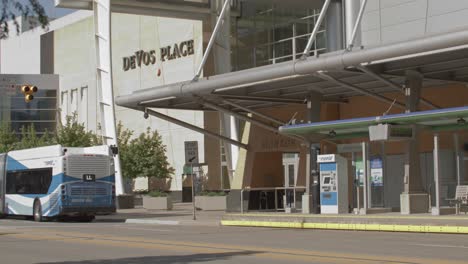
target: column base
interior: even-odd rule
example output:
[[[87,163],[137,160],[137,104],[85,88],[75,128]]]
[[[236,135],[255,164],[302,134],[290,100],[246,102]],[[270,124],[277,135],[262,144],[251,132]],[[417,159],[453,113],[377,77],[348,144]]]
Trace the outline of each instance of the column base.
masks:
[[[314,203],[314,199],[312,194],[303,194],[302,197],[302,213],[305,214],[318,214],[320,213],[320,209],[319,208],[315,208],[313,207]]]
[[[429,211],[429,195],[426,193],[401,193],[400,198],[401,214],[405,215],[421,213],[428,213]]]

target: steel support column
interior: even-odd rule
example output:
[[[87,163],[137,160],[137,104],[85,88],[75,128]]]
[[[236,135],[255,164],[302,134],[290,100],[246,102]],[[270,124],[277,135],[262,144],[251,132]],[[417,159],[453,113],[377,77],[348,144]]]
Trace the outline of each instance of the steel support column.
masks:
[[[435,202],[435,207],[432,208],[432,215],[440,215],[440,183],[439,179],[440,173],[440,168],[439,147],[439,136],[438,134],[434,134],[434,148],[433,152],[434,166],[434,173],[435,193],[435,198],[436,204]]]
[[[99,98],[100,121],[103,140],[106,145],[111,145],[118,146],[116,129],[113,88],[112,73],[111,36],[111,13],[110,0],[93,0],[94,20],[95,39],[96,53],[96,71],[97,87]],[[115,176],[116,194],[121,196],[124,192],[119,155],[114,156],[115,168]]]
[[[360,26],[365,8],[367,3],[367,0],[363,0],[357,17],[355,21],[354,20],[354,25],[352,29],[352,32],[349,39],[347,39],[348,43],[347,48],[347,50],[351,50],[354,46],[355,40],[358,33],[358,30]],[[356,1],[352,0],[347,0],[346,3],[346,8],[351,7],[351,5],[355,4]],[[346,11],[347,15],[352,15],[347,13],[349,12],[347,11]],[[347,19],[347,23],[349,22]],[[347,29],[349,29],[348,26]]]
[[[320,147],[312,143],[319,143],[317,142],[307,142],[308,151],[306,159],[306,192],[303,196],[303,213],[320,214],[320,183],[319,166],[317,162],[317,157],[320,153]],[[310,94],[307,99],[307,123],[319,122],[320,118],[322,94]]]
[[[305,49],[302,56],[304,58],[308,57],[313,44],[315,40],[320,27],[325,17],[329,6],[332,0],[326,0],[322,8],[321,12],[317,21],[312,32]]]
[[[194,78],[194,80],[198,80],[205,65],[216,38],[221,27],[226,13],[229,8],[230,4],[230,0],[225,0],[224,4],[216,23],[215,27],[208,43],[208,45],[203,56],[202,61],[198,69]]]

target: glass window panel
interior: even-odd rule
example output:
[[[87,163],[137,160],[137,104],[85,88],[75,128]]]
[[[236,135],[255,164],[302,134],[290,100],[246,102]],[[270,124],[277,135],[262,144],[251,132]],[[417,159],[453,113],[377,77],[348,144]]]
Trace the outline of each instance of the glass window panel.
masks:
[[[283,42],[275,43],[274,48],[274,58],[281,58],[287,56],[291,56],[293,52],[292,51],[292,41],[287,41]]]
[[[295,182],[295,166],[293,164],[289,164],[288,166],[288,170],[289,186],[292,187],[293,187]]]
[[[11,113],[11,121],[26,121],[24,120],[31,121],[45,121],[49,120],[51,121],[55,121],[56,115],[56,110],[12,110]]]
[[[12,97],[8,109],[57,109],[57,99],[55,98],[36,98],[32,101],[28,103],[25,102],[24,97]]]
[[[7,184],[6,188],[8,194],[47,194],[49,188],[52,181],[52,168],[46,168],[42,169],[38,169],[15,171],[11,171],[7,173]]]

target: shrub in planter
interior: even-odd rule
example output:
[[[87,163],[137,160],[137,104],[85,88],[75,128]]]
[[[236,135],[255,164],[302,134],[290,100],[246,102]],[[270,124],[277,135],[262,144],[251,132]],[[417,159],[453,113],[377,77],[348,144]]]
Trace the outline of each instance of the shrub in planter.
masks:
[[[195,203],[196,207],[206,211],[225,210],[226,210],[226,205],[227,197],[225,192],[211,192],[205,191],[197,195],[195,199]]]
[[[148,195],[143,196],[143,206],[145,209],[158,210],[171,210],[172,208],[172,201],[171,197],[167,193],[159,191],[153,191],[146,194]]]

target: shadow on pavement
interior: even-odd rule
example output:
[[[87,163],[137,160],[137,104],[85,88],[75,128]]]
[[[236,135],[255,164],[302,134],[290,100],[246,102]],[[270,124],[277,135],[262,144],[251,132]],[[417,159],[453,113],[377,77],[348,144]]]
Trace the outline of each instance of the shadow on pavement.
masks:
[[[246,256],[256,254],[262,252],[250,251],[241,251],[237,252],[222,253],[204,254],[197,254],[178,256],[156,256],[138,257],[132,258],[110,259],[102,260],[104,259],[94,260],[78,261],[56,262],[48,262],[36,263],[39,264],[104,264],[152,264],[156,263],[161,264],[178,264],[189,263],[206,262],[215,261],[226,260],[233,257],[240,256]]]
[[[139,219],[160,218],[178,218],[183,217],[192,216],[192,214],[172,214],[166,213],[164,214],[125,214],[103,215],[98,215],[94,221],[95,222],[125,222],[126,219]]]

